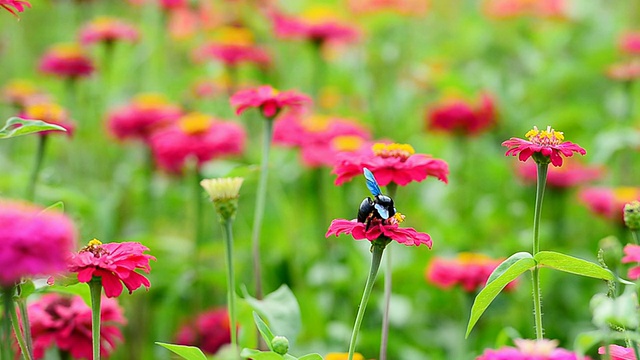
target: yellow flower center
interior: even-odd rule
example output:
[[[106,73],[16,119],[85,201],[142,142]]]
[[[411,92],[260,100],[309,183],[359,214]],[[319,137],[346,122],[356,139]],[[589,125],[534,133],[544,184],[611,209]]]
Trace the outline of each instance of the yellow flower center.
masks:
[[[107,250],[102,247],[102,242],[97,239],[94,238],[88,242],[88,245],[84,247],[80,250],[80,253],[86,252],[90,252],[96,257],[101,257],[101,256],[109,253]]]
[[[54,46],[51,50],[53,54],[60,58],[67,59],[73,59],[83,57],[84,53],[82,49],[79,45],[75,44],[60,44]]]
[[[181,117],[178,123],[179,126],[182,131],[188,134],[197,134],[205,132],[211,127],[212,121],[211,116],[201,113],[194,112]]]
[[[412,146],[408,144],[403,144],[393,143],[391,144],[377,143],[372,146],[372,150],[375,156],[379,156],[384,158],[393,157],[399,158],[404,161],[416,152]]]
[[[90,240],[88,244],[88,246],[95,246],[102,245],[102,242],[99,240],[95,238],[91,240]]]
[[[337,19],[338,17],[337,13],[329,6],[315,6],[302,13],[302,18],[313,24],[317,24]]]
[[[629,202],[633,200],[638,200],[640,197],[640,189],[635,187],[618,187],[613,190],[614,197],[617,202]]]
[[[339,151],[348,152],[352,152],[356,151],[361,148],[365,141],[364,139],[358,136],[354,135],[341,135],[343,136],[338,136],[332,139],[332,144],[333,148]]]
[[[152,93],[145,93],[137,95],[133,100],[133,103],[137,108],[142,109],[153,109],[158,108],[164,106],[168,104],[168,102],[164,96],[160,94]]]
[[[534,128],[526,133],[525,136],[531,142],[538,145],[548,146],[553,145],[558,145],[564,141],[564,137],[563,132],[556,131],[549,126],[547,126],[546,130],[539,130],[535,125]]]
[[[329,125],[330,119],[328,116],[318,115],[313,115],[305,118],[302,125],[307,131],[314,132],[321,132],[327,129]]]
[[[13,96],[26,96],[33,95],[38,93],[38,89],[32,82],[25,80],[14,80],[5,86],[4,92]]]
[[[492,260],[491,258],[483,254],[466,252],[463,252],[458,254],[457,259],[459,263],[467,265],[472,264],[485,264],[491,262]]]
[[[393,221],[394,223],[399,224],[403,222],[404,222],[405,218],[407,217],[399,212],[396,212],[393,217],[394,220]]]
[[[215,41],[223,44],[230,45],[251,46],[254,42],[253,37],[253,33],[249,29],[242,27],[227,26],[219,29],[214,36]]]
[[[33,104],[26,107],[25,113],[27,118],[31,119],[47,121],[60,121],[66,118],[66,113],[64,109],[59,105],[54,103],[40,103],[38,104]]]
[[[104,16],[103,16],[96,18],[91,24],[95,29],[104,31],[109,29],[113,27],[117,22],[117,20],[113,18]]]
[[[348,353],[330,353],[326,355],[324,359],[327,360],[347,360],[348,358]],[[364,356],[362,354],[358,353],[354,353],[353,360],[365,360]]]

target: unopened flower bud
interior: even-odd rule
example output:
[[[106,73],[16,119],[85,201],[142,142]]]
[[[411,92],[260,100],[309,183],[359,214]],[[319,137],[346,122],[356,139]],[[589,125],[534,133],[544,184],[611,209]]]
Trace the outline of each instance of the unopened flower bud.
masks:
[[[221,221],[234,218],[236,214],[239,194],[239,191],[244,179],[237,177],[232,178],[203,179],[200,183],[212,200],[217,211],[221,217]]]
[[[640,230],[640,201],[634,201],[627,203],[624,207],[624,221],[626,225],[629,229],[633,231]]]
[[[289,342],[287,338],[283,336],[276,336],[272,339],[271,344],[274,352],[275,352],[280,355],[284,355],[288,353],[289,347]]]

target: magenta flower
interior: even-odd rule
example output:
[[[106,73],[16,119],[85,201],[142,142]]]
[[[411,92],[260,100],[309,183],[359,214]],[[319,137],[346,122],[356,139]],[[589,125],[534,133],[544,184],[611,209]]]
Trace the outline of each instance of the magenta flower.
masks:
[[[182,115],[182,109],[178,106],[170,103],[163,95],[149,93],[138,95],[128,104],[112,111],[108,116],[108,127],[111,133],[121,140],[132,138],[140,139],[146,141],[153,132],[174,122]]]
[[[561,348],[557,348],[558,341],[545,339],[539,340],[514,339],[516,347],[504,347],[498,350],[488,349],[481,355],[476,358],[476,360],[589,360],[589,357],[578,357],[578,355],[570,351]]]
[[[70,137],[72,136],[75,129],[75,124],[70,118],[66,110],[61,106],[55,103],[49,102],[36,102],[26,105],[24,112],[18,116],[24,119],[40,120],[63,127],[67,132],[63,132],[55,130],[51,130],[39,132],[38,135],[42,136],[50,134],[65,134]]]
[[[505,155],[519,156],[519,161],[526,161],[529,157],[534,156],[534,161],[546,163],[550,162],[557,167],[562,166],[563,162],[562,154],[566,157],[571,157],[575,151],[582,155],[586,155],[586,150],[576,144],[569,142],[564,142],[564,136],[562,132],[558,132],[548,126],[546,130],[539,130],[535,127],[524,135],[529,139],[512,138],[503,142],[501,146],[509,147]]]
[[[44,358],[45,351],[54,344],[60,350],[68,353],[74,358],[92,359],[91,318],[91,308],[78,296],[68,297],[57,294],[46,294],[42,298],[28,305],[28,312],[34,348],[34,356],[36,360]],[[118,325],[124,325],[126,321],[122,309],[118,304],[116,300],[103,297],[101,301],[101,355],[107,357],[114,351],[116,344],[124,339]]]
[[[69,271],[78,273],[78,280],[86,284],[95,277],[100,277],[107,297],[117,297],[122,293],[123,287],[122,282],[126,286],[130,294],[136,289],[144,285],[147,289],[151,286],[148,279],[134,270],[141,269],[148,274],[150,270],[149,260],[157,260],[152,256],[143,253],[149,249],[141,244],[134,242],[112,243],[102,244],[99,240],[94,239],[78,253],[70,257],[68,267]]]
[[[621,52],[626,54],[633,55],[640,55],[640,31],[636,30],[631,31],[627,31],[621,35],[618,41],[618,47]]]
[[[440,131],[453,134],[472,135],[476,135],[488,129],[495,124],[496,112],[493,98],[486,94],[482,94],[478,104],[471,104],[463,100],[457,99],[446,100],[430,109],[427,115],[427,127],[432,130]]]
[[[582,163],[576,161],[572,161],[565,164],[561,167],[552,167],[548,169],[547,178],[547,184],[550,188],[563,189],[585,184],[587,182],[599,179],[603,174],[603,169],[599,167],[583,165]],[[517,173],[526,183],[535,183],[537,179],[537,165],[533,162],[526,162],[517,167]]]
[[[222,346],[231,342],[231,330],[227,309],[223,308],[219,308],[204,312],[198,315],[194,323],[186,324],[180,328],[177,337],[177,344],[184,345],[196,346],[205,352],[211,354],[215,354]]]
[[[624,247],[624,251],[625,255],[622,259],[622,263],[635,263],[637,266],[631,268],[628,272],[628,277],[633,280],[640,278],[640,245],[629,244]]]
[[[7,103],[20,109],[24,109],[27,104],[48,100],[49,96],[32,81],[21,79],[17,79],[9,82],[2,87],[1,94],[2,100]]]
[[[98,42],[109,43],[120,41],[136,42],[139,38],[139,32],[134,26],[120,19],[108,17],[99,17],[84,26],[80,31],[80,42],[85,45],[90,45]]]
[[[624,223],[624,215],[623,210],[626,203],[636,200],[640,201],[640,187],[619,187],[615,188],[597,187],[590,187],[581,190],[578,195],[580,200],[586,205],[591,212],[595,214],[623,225]]]
[[[341,234],[351,234],[355,240],[361,240],[366,239],[370,241],[374,241],[381,237],[385,237],[407,246],[418,246],[423,244],[430,248],[432,247],[432,242],[431,238],[428,234],[419,232],[412,228],[402,228],[398,226],[399,221],[403,216],[399,215],[394,217],[394,221],[381,221],[377,218],[370,221],[368,229],[366,223],[358,222],[355,220],[337,219],[333,220],[325,236],[326,237],[333,235],[337,236]]]
[[[31,277],[53,274],[65,270],[67,255],[76,247],[76,230],[74,225],[68,217],[63,214],[51,210],[43,211],[44,209],[28,203],[2,200],[0,204],[0,287],[12,286],[23,277]]]
[[[63,78],[69,78],[74,79],[91,75],[95,69],[93,62],[83,50],[76,44],[60,44],[52,47],[46,52],[40,60],[39,66],[39,70],[44,73],[54,75]]]
[[[618,345],[609,345],[609,353],[611,357],[611,360],[637,360],[634,351],[634,349],[630,348],[623,347]],[[605,354],[605,348],[601,346],[598,350],[599,355]]]
[[[237,66],[243,63],[253,63],[257,65],[268,65],[271,61],[270,55],[263,49],[255,46],[231,44],[223,44],[212,42],[205,45],[196,50],[195,57],[197,60],[212,59],[219,61],[228,66]]]
[[[300,17],[289,16],[275,11],[271,13],[271,18],[273,25],[275,34],[280,38],[287,39],[306,39],[321,44],[328,42],[349,42],[356,41],[359,37],[359,31],[351,24],[345,21],[341,21],[329,8],[323,7],[317,7],[311,9]]]
[[[428,282],[442,289],[449,289],[459,284],[466,292],[473,292],[483,287],[491,274],[494,270],[502,261],[502,259],[493,259],[483,254],[471,253],[460,253],[456,258],[448,259],[436,257],[432,259],[428,266],[425,274]],[[516,280],[506,286],[507,290],[513,289],[516,284]]]
[[[606,75],[613,80],[628,82],[636,80],[640,77],[640,62],[636,59],[634,59],[629,61],[613,64],[606,69]]]
[[[292,90],[281,92],[267,85],[239,91],[231,97],[230,102],[232,107],[236,108],[236,114],[239,115],[250,108],[259,108],[263,116],[268,119],[274,119],[280,112],[283,108],[299,108],[312,102],[311,98],[304,94]]]
[[[392,182],[402,186],[406,185],[412,181],[420,182],[429,176],[434,176],[447,184],[447,176],[449,172],[448,165],[445,161],[437,159],[425,154],[415,154],[415,150],[409,144],[393,144],[377,143],[372,146],[370,151],[363,153],[347,153],[340,155],[332,173],[337,175],[335,184],[340,185],[361,174],[365,166],[373,173],[380,186],[385,186]]]
[[[2,7],[6,10],[12,14],[17,17],[17,12],[23,12],[25,6],[30,8],[31,4],[27,1],[21,0],[0,0],[0,7]]]

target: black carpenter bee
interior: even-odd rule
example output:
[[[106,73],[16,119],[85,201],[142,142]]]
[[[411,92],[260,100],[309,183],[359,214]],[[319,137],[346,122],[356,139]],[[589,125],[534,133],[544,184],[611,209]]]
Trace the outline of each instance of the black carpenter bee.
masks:
[[[363,169],[367,186],[374,197],[372,198],[368,197],[364,199],[360,205],[357,217],[358,222],[366,223],[368,229],[371,219],[378,218],[376,219],[386,220],[395,215],[396,211],[393,200],[390,196],[383,195],[379,186],[372,172],[366,168]]]

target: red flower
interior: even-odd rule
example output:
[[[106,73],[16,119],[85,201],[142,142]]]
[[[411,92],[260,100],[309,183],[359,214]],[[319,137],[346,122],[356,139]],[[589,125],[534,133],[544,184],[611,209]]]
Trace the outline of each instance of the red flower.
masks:
[[[623,210],[625,204],[634,200],[640,200],[640,188],[636,187],[620,187],[614,188],[596,187],[592,187],[581,190],[579,194],[580,200],[585,203],[591,212],[616,222],[620,224],[624,224],[624,215]]]
[[[24,6],[29,7],[30,9],[31,5],[28,1],[20,0],[0,0],[0,7],[2,7],[17,17],[18,16],[16,12],[23,12],[24,10]]]
[[[489,277],[494,270],[502,261],[501,259],[492,259],[485,255],[472,253],[461,253],[454,259],[435,258],[430,262],[425,274],[428,281],[440,288],[448,289],[456,285],[461,285],[466,292],[473,292],[484,286]],[[514,281],[507,285],[507,290],[513,289],[517,283]]]
[[[137,138],[146,141],[153,131],[168,125],[174,122],[182,115],[182,111],[179,106],[169,103],[163,95],[150,93],[137,95],[128,105],[116,109],[109,114],[108,119],[108,126],[110,130],[118,139]]]
[[[445,161],[433,158],[429,155],[421,154],[415,154],[415,150],[409,144],[391,144],[377,143],[372,146],[370,151],[363,153],[347,153],[340,155],[332,173],[338,175],[334,184],[339,185],[350,180],[354,177],[362,174],[363,168],[368,168],[374,175],[380,186],[385,186],[392,182],[402,186],[406,185],[412,181],[421,181],[430,176],[434,176],[447,184],[448,165]]]
[[[44,54],[40,61],[39,70],[45,73],[58,76],[64,78],[70,78],[74,79],[80,77],[85,77],[91,75],[95,69],[92,61],[78,45],[74,44],[60,44],[52,47]]]
[[[370,241],[374,241],[381,237],[385,237],[407,246],[418,246],[423,244],[431,248],[432,244],[431,238],[428,234],[418,232],[412,228],[400,228],[397,221],[384,222],[377,219],[371,221],[367,230],[366,224],[354,220],[334,219],[325,235],[326,238],[332,235],[351,234],[355,240],[361,240],[366,239]],[[403,215],[398,215],[392,219],[397,219]]]
[[[276,35],[281,38],[294,38],[305,39],[322,44],[328,42],[348,42],[357,40],[359,36],[359,32],[352,24],[342,21],[329,9],[325,7],[317,7],[310,10],[298,18],[289,16],[276,12],[271,12],[271,17]]]
[[[119,40],[134,42],[138,41],[139,37],[139,32],[134,26],[126,22],[116,18],[104,17],[99,17],[83,27],[80,32],[80,40],[82,44],[89,45],[97,42],[112,43]]]
[[[199,113],[191,113],[180,118],[176,124],[156,132],[150,139],[149,143],[157,163],[168,172],[180,173],[189,157],[196,158],[198,166],[214,158],[231,155],[240,155],[244,150],[246,139],[246,134],[242,126],[236,123],[219,121],[210,116]]]
[[[231,342],[231,332],[227,309],[223,308],[218,308],[199,314],[194,324],[186,324],[179,330],[176,342],[181,345],[185,345],[196,346],[205,352],[211,354],[215,354],[222,346]]]
[[[640,31],[637,30],[633,31],[627,31],[621,35],[618,41],[618,46],[620,51],[627,54],[634,55],[640,55]]]
[[[442,103],[437,105],[429,111],[427,119],[427,125],[429,129],[441,131],[454,134],[473,135],[479,134],[494,125],[496,116],[494,101],[488,94],[481,94],[480,105],[473,105],[459,99],[447,100]]]
[[[48,294],[28,305],[28,312],[34,348],[34,356],[36,360],[44,358],[44,352],[54,344],[59,349],[68,353],[74,358],[81,358],[92,359],[91,316],[91,308],[78,296],[68,297],[57,294]],[[123,325],[127,322],[123,315],[123,311],[119,306],[116,300],[104,297],[101,301],[101,326],[100,330],[101,340],[101,356],[106,357],[114,351],[116,343],[123,340],[122,334],[116,325]]]
[[[624,247],[624,251],[625,255],[620,262],[625,263],[635,263],[637,266],[631,268],[628,272],[628,277],[633,280],[640,278],[640,265],[637,264],[640,263],[640,245],[629,244]]]
[[[273,119],[279,114],[281,110],[287,107],[298,108],[304,105],[312,102],[311,98],[301,93],[292,90],[281,92],[267,85],[239,91],[231,97],[230,102],[232,107],[236,108],[236,114],[239,115],[249,108],[259,108],[263,116],[268,119]]]
[[[569,142],[564,142],[564,136],[562,132],[558,132],[554,130],[549,126],[544,130],[540,131],[535,125],[534,128],[525,134],[529,141],[518,138],[512,138],[502,143],[501,145],[509,148],[505,155],[519,155],[519,161],[525,161],[536,153],[551,160],[550,161],[555,167],[562,166],[563,160],[562,156],[571,157],[574,151],[582,155],[586,155],[586,150],[576,144]],[[538,160],[534,157],[537,163]]]
[[[62,126],[66,131],[66,133],[60,131],[54,130],[43,131],[38,133],[41,136],[53,133],[64,134],[71,137],[75,128],[75,124],[71,120],[66,110],[57,104],[49,102],[44,102],[40,103],[33,103],[26,106],[25,111],[19,115],[22,119],[41,120],[51,124]]]
[[[156,260],[153,256],[143,253],[149,249],[141,244],[133,242],[113,243],[102,244],[99,240],[94,239],[78,253],[73,255],[69,262],[69,271],[78,273],[78,281],[85,283],[91,281],[93,277],[100,277],[107,297],[117,297],[122,293],[123,287],[122,282],[127,287],[129,293],[143,285],[148,289],[151,285],[148,279],[134,270],[141,269],[149,274],[150,269],[149,260]]]
[[[571,161],[560,167],[552,167],[548,169],[547,178],[547,186],[560,189],[578,186],[590,181],[595,180],[601,177],[603,172],[602,168],[598,167],[588,166],[576,161]],[[528,183],[535,183],[537,180],[537,165],[533,162],[526,162],[517,168],[518,175]]]
[[[636,360],[635,353],[633,348],[628,348],[617,345],[609,345],[609,353],[611,357],[611,360]],[[600,347],[597,352],[602,355],[605,354],[605,347]]]

